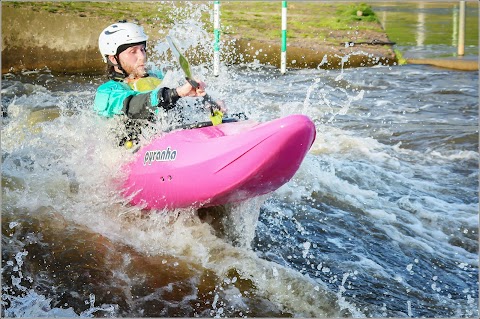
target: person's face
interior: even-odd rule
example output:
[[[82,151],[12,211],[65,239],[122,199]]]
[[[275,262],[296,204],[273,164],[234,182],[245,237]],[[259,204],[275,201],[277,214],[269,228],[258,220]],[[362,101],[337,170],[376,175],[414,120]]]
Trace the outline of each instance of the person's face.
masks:
[[[122,67],[131,77],[136,78],[141,78],[146,74],[145,65],[147,58],[146,53],[146,49],[144,44],[140,44],[128,48],[119,54],[119,59]]]

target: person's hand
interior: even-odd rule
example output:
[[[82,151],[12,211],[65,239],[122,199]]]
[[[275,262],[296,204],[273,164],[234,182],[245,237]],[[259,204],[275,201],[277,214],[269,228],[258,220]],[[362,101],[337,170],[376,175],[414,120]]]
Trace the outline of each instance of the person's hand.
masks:
[[[228,113],[227,112],[227,109],[223,100],[218,99],[214,101],[216,102],[215,103],[220,107],[220,111],[224,114]]]
[[[196,79],[193,79],[200,85],[195,89],[188,81],[183,85],[181,86],[176,88],[177,92],[180,97],[201,97],[206,95],[205,88],[206,88],[206,84],[202,81],[200,81]],[[227,111],[224,101],[220,100],[215,100],[214,102],[219,106],[222,113],[226,113]],[[205,107],[209,107],[209,103],[206,103]]]
[[[202,81],[200,81],[196,79],[193,79],[199,84],[198,88],[194,88],[188,81],[183,85],[176,88],[177,92],[180,97],[198,97],[206,95],[205,88],[206,88],[206,84]]]

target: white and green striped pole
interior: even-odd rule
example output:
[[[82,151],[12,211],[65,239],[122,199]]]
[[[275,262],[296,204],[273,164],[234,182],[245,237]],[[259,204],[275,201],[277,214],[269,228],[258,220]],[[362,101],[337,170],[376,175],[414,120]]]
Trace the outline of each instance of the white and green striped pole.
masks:
[[[220,52],[220,42],[219,44],[220,36],[220,1],[214,1],[214,76],[218,76],[219,74]]]
[[[282,35],[281,56],[281,72],[283,75],[286,71],[286,51],[287,43],[286,45],[287,27],[287,1],[282,1]]]

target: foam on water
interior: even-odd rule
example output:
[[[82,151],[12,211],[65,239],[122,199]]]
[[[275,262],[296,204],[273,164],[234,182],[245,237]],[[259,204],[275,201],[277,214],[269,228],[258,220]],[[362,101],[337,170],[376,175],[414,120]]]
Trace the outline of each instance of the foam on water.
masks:
[[[422,277],[435,259],[433,269],[439,271],[437,276],[446,288],[438,289],[438,284],[431,284],[441,303],[453,305],[453,313],[470,316],[476,312],[472,302],[471,290],[453,301],[452,286],[460,282],[449,278],[451,272],[466,262],[469,266],[468,272],[459,276],[458,280],[468,283],[474,278],[478,264],[478,233],[475,229],[478,225],[478,200],[477,195],[478,153],[473,145],[478,145],[478,136],[464,151],[461,144],[445,144],[430,131],[434,147],[425,149],[394,143],[384,138],[398,121],[412,121],[405,116],[412,102],[408,96],[404,100],[402,86],[395,82],[382,82],[381,78],[367,78],[364,73],[377,73],[371,69],[365,72],[351,71],[341,77],[321,73],[307,89],[302,111],[315,119],[322,119],[317,126],[317,138],[309,155],[292,181],[275,192],[281,202],[274,201],[265,211],[278,214],[280,210],[286,220],[291,220],[293,229],[302,230],[297,234],[286,231],[284,225],[278,227],[287,232],[287,240],[281,240],[274,231],[264,235],[261,242],[280,241],[284,245],[298,246],[305,236],[312,236],[315,229],[323,225],[318,241],[326,240],[342,250],[355,244],[353,255],[361,260],[370,260],[377,270],[382,269],[385,280],[402,278],[391,264],[368,256],[381,254],[402,264],[401,259],[392,254],[411,256],[421,251],[428,256],[417,272],[409,275]],[[414,114],[428,111],[430,119],[425,118],[433,130],[437,129],[431,118],[436,113],[441,114],[442,122],[456,127],[455,134],[463,134],[461,130],[472,131],[475,138],[476,116],[450,119],[451,115],[445,109],[428,104],[424,106],[417,101]],[[444,91],[437,89],[444,75],[459,77],[455,82],[462,90],[447,93],[471,92],[461,75],[435,71],[390,69],[395,78],[409,78],[414,75],[431,79],[424,91],[433,94]],[[323,279],[322,272],[305,270],[305,260],[288,258],[288,249],[279,249],[277,255],[267,254],[268,258],[297,268],[301,271]],[[337,274],[351,266],[358,270],[363,278],[369,267],[360,262],[350,263],[351,255],[334,267]],[[392,243],[391,252],[381,251],[368,253],[372,246],[368,239],[373,232],[373,238]],[[399,98],[394,100],[379,99],[378,84],[384,89],[400,90]],[[343,86],[344,90],[320,89],[328,78]],[[421,313],[423,307],[408,300],[408,310],[402,313]],[[361,308],[374,315],[399,315],[387,309],[370,312],[371,306]],[[407,287],[404,295],[412,294],[416,289],[409,279],[399,281]],[[266,228],[280,225],[270,215],[262,220]],[[347,242],[323,236],[324,230],[342,238],[348,238]],[[357,118],[348,115],[357,115],[365,122],[364,127],[369,129],[364,135]],[[285,199],[296,207],[292,213],[285,211]],[[366,105],[365,96],[381,109],[372,108]],[[312,254],[314,260],[322,260],[321,252]],[[357,229],[370,228],[369,235]],[[412,128],[412,138],[418,133],[414,131],[422,127]],[[439,104],[438,96],[433,95],[432,100]],[[326,224],[318,220],[323,215]],[[446,307],[436,312],[448,311]],[[429,86],[432,81],[438,86]],[[320,251],[331,251],[328,247]],[[443,99],[449,97],[441,93]],[[342,109],[348,109],[344,115]]]
[[[89,100],[93,99],[92,92],[76,91],[79,103],[73,112],[64,106],[69,102],[70,96],[52,96],[49,102],[57,107],[37,108],[45,114],[56,113],[55,119],[30,123],[26,120],[32,112],[32,108],[20,105],[18,99],[9,104],[10,116],[2,128],[3,148],[3,170],[5,177],[17,180],[18,187],[12,184],[4,188],[3,203],[4,218],[18,230],[28,231],[29,224],[39,221],[53,227],[55,236],[61,236],[69,227],[86,229],[111,241],[113,246],[126,245],[145,256],[168,256],[165,260],[178,260],[166,263],[171,267],[178,263],[187,265],[192,264],[213,272],[220,282],[213,285],[222,290],[215,295],[217,300],[206,315],[225,315],[234,311],[269,313],[251,305],[252,299],[235,292],[241,288],[232,283],[221,283],[233,272],[254,287],[253,292],[272,313],[287,311],[310,316],[338,314],[338,310],[325,290],[323,298],[307,299],[308,294],[318,291],[319,282],[310,282],[295,272],[261,259],[249,248],[255,234],[256,224],[263,199],[230,207],[229,223],[223,238],[215,235],[217,231],[209,224],[203,222],[194,210],[162,211],[146,215],[139,208],[126,206],[126,200],[119,196],[116,182],[123,177],[120,167],[134,156],[127,151],[117,147],[109,134],[112,125],[107,121],[97,118],[90,109]],[[45,316],[55,315],[68,316],[89,316],[97,311],[118,314],[118,305],[111,304],[102,308],[95,308],[82,310],[52,306],[53,299],[39,294],[20,281],[13,281],[15,287],[22,288],[19,292],[6,292],[4,300],[9,306],[6,314]],[[134,280],[120,268],[114,271],[127,280]],[[26,97],[34,106],[37,99],[37,91]],[[39,228],[40,238],[35,241],[42,241],[43,236],[49,237],[47,230]],[[83,247],[78,243],[66,250],[78,250],[81,255]],[[42,89],[41,106],[45,105],[43,94],[49,95]],[[186,303],[199,297],[193,296],[182,301]],[[221,309],[220,303],[231,310]],[[44,245],[55,245],[55,240]],[[15,269],[3,270],[15,273]],[[128,257],[123,263],[130,264]],[[286,282],[290,288],[283,289]],[[191,279],[198,281],[196,274]],[[62,283],[69,278],[61,278]],[[18,138],[20,131],[23,138]]]
[[[478,141],[469,136],[478,113],[472,105],[464,105],[461,117],[451,104],[459,104],[457,94],[467,100],[476,94],[460,75],[428,68],[377,68],[339,71],[293,70],[283,76],[278,76],[278,70],[253,63],[230,67],[222,65],[219,78],[211,78],[209,63],[194,67],[194,73],[209,82],[209,94],[225,99],[231,113],[244,112],[252,119],[267,120],[294,113],[302,113],[311,117],[317,125],[317,139],[295,177],[273,194],[225,209],[200,211],[188,210],[144,212],[138,207],[131,207],[118,193],[118,181],[125,176],[120,167],[134,157],[130,152],[117,147],[110,133],[116,123],[100,119],[91,110],[94,91],[99,79],[57,91],[17,81],[2,90],[2,103],[7,103],[9,117],[2,120],[2,243],[3,275],[2,300],[5,315],[16,316],[305,316],[450,316],[475,317],[478,313],[478,285],[473,284],[478,275],[478,150]],[[171,30],[185,51],[200,44],[210,49],[206,34],[197,19],[204,5],[178,9],[184,21]],[[164,86],[183,82],[183,76],[167,53],[163,43],[156,45],[159,58],[151,65],[169,71]],[[460,131],[455,143],[448,143],[448,123]],[[439,92],[445,77],[452,78],[450,92]],[[431,100],[421,103],[422,94],[431,96]],[[416,120],[426,120],[424,132]],[[186,30],[195,36],[181,37]],[[414,94],[408,85],[419,87]],[[202,116],[200,111],[186,116]],[[456,103],[439,104],[450,99]]]
[[[311,229],[312,223],[320,223],[334,228],[337,233],[326,237],[325,242],[334,245],[340,252],[350,248],[352,238],[356,238],[358,247],[369,247],[370,235],[349,234],[348,230],[374,223],[378,239],[390,241],[393,247],[401,247],[408,256],[412,249],[444,259],[444,269],[455,268],[471,273],[476,264],[475,247],[476,202],[449,201],[438,195],[442,188],[430,179],[417,176],[420,171],[442,176],[453,174],[441,166],[450,160],[478,161],[478,153],[472,151],[452,152],[447,156],[439,156],[438,152],[427,153],[384,144],[372,138],[326,124],[317,125],[317,140],[294,179],[269,197],[231,208],[230,229],[222,231],[201,219],[195,211],[158,212],[147,216],[138,208],[128,206],[115,189],[115,181],[122,176],[121,165],[132,158],[132,154],[116,147],[108,133],[112,124],[94,117],[88,101],[93,98],[93,91],[77,91],[73,94],[64,96],[40,89],[25,97],[14,99],[9,106],[11,116],[2,127],[3,174],[13,182],[4,187],[4,217],[14,229],[25,227],[25,220],[54,218],[59,225],[57,232],[61,234],[66,225],[80,225],[118,245],[126,245],[143,255],[166,260],[165,266],[174,269],[200,268],[191,277],[192,292],[185,295],[181,304],[185,306],[199,297],[194,288],[204,270],[212,271],[215,275],[210,306],[200,313],[210,316],[217,315],[260,313],[289,313],[308,316],[337,315],[345,311],[356,316],[364,316],[362,306],[349,302],[353,289],[367,272],[374,271],[377,276],[404,286],[408,295],[419,288],[410,287],[409,276],[423,276],[425,266],[408,258],[401,262],[398,269],[389,269],[386,263],[361,250],[349,253],[353,260],[331,261],[319,251],[317,230]],[[18,280],[12,281],[16,288],[24,287],[19,295],[6,293],[11,313],[51,314],[58,310],[64,316],[73,315],[70,308],[47,306],[53,299],[31,290],[18,272]],[[283,227],[291,243],[272,234],[269,251],[277,243],[284,245],[283,250],[265,252],[258,246],[264,239],[255,239],[254,252],[250,247],[254,238],[266,228]],[[438,272],[436,280],[428,285],[436,295],[451,301],[453,288],[438,284],[447,280]],[[468,314],[471,301],[477,298],[474,291],[465,291],[465,299],[456,299],[458,314]],[[123,266],[114,271],[125,281],[135,280],[127,270],[132,261],[129,253],[124,253]],[[43,112],[48,120],[28,123],[31,112]],[[95,310],[118,314],[118,304],[105,302],[105,308]],[[282,105],[269,111],[268,116],[291,112]],[[252,300],[260,301],[270,312],[263,312],[253,307]],[[408,300],[410,312],[415,313],[418,301]],[[70,108],[72,95],[78,103],[73,113]],[[28,212],[25,218],[16,219],[19,210]],[[245,293],[252,288],[258,299],[253,299]],[[85,317],[90,314],[77,308],[76,313]],[[306,106],[307,114],[317,103],[312,102]],[[263,210],[265,215],[257,226],[259,213]],[[247,290],[238,283],[250,282]],[[337,221],[343,220],[347,223],[336,226]],[[354,104],[355,99],[347,99],[346,103]],[[39,304],[32,304],[33,297],[37,298]],[[275,105],[269,100],[260,103]],[[294,222],[293,228],[284,219]],[[124,287],[125,295],[132,293]],[[425,163],[435,163],[426,168]],[[31,106],[22,103],[28,100]]]

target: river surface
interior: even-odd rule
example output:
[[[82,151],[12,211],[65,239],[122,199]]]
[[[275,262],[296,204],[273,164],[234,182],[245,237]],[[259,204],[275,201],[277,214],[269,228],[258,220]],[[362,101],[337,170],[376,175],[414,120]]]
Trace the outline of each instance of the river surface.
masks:
[[[460,30],[460,1],[429,2],[425,1],[409,2],[371,2],[372,7],[391,41],[396,42],[396,48],[407,58],[424,58],[457,56]],[[465,56],[478,56],[479,38],[479,1],[465,1],[465,9],[464,52]]]
[[[127,203],[118,193],[118,179],[123,177],[120,167],[134,158],[130,152],[115,145],[110,133],[112,123],[96,117],[91,108],[96,87],[106,80],[101,76],[63,76],[44,70],[2,75],[2,108],[7,114],[2,120],[2,316],[15,317],[179,317],[478,317],[478,172],[479,168],[478,99],[478,72],[453,71],[422,65],[391,66],[338,70],[289,70],[284,76],[275,68],[252,63],[232,66],[221,65],[220,77],[211,76],[212,65],[194,66],[194,73],[207,81],[210,95],[224,99],[231,113],[243,112],[251,119],[265,121],[296,113],[308,115],[316,124],[317,138],[294,178],[273,193],[240,204],[211,209],[143,212]],[[170,69],[164,83],[174,85],[183,80],[172,59],[162,55],[165,45],[160,42],[155,48],[160,55],[150,66]],[[184,105],[188,116],[203,118],[202,112],[188,113],[190,102]],[[165,128],[160,118],[158,130]]]

